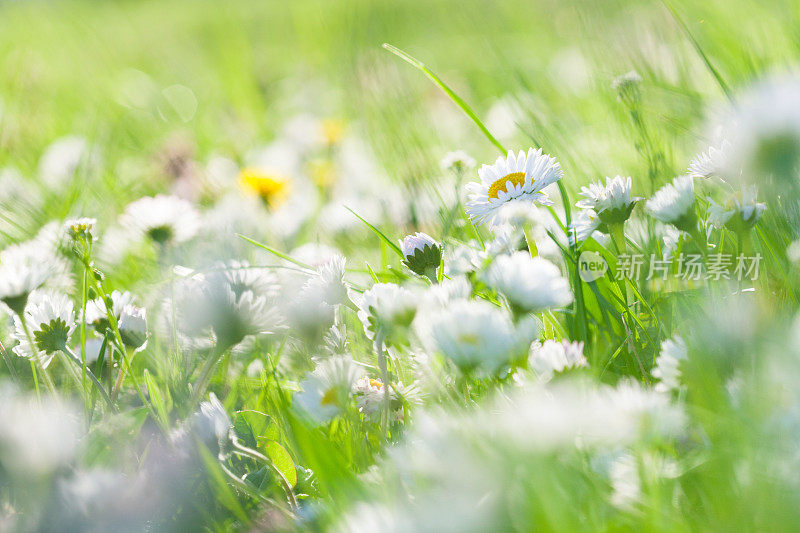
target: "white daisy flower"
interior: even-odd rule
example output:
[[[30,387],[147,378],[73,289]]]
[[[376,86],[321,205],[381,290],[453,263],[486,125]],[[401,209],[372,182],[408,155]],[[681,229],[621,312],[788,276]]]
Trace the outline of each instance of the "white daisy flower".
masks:
[[[569,227],[569,240],[571,246],[583,242],[596,233],[601,224],[600,218],[593,209],[581,209],[573,219]]]
[[[231,287],[224,273],[215,271],[206,276],[196,275],[175,285],[176,310],[182,331],[190,337],[202,336],[210,328],[216,337],[218,345],[226,347],[233,347],[249,336],[272,333],[281,326],[282,319],[271,297],[257,294],[250,290],[245,290],[237,295]],[[171,316],[169,311],[161,315]],[[166,303],[169,310],[170,299]]]
[[[204,420],[207,426],[218,440],[222,440],[226,438],[230,429],[233,425],[224,407],[215,394],[213,392],[209,394],[209,400],[201,403],[199,406],[199,414]]]
[[[606,177],[606,185],[599,182],[592,183],[587,187],[582,187],[580,194],[586,198],[577,202],[576,206],[585,209],[592,209],[597,213],[602,221],[608,224],[621,223],[628,219],[633,208],[640,197],[631,197],[632,181],[630,177],[615,176],[614,178]]]
[[[661,392],[667,392],[677,390],[680,386],[680,378],[681,372],[679,367],[681,362],[687,358],[687,348],[685,343],[681,337],[676,336],[662,342],[660,353],[656,360],[655,368],[652,371],[652,376],[660,381],[655,386],[655,390]]]
[[[462,150],[448,152],[441,160],[440,165],[442,169],[459,174],[472,169],[475,167],[476,163],[475,159]]]
[[[57,351],[65,349],[76,328],[73,303],[65,294],[34,293],[24,312],[25,324],[15,315],[15,330],[13,337],[20,343],[12,349],[18,356],[28,358],[36,358],[44,369],[49,365]]]
[[[521,151],[516,156],[510,151],[506,157],[499,157],[493,165],[483,165],[479,170],[480,182],[473,182],[465,185],[468,193],[467,212],[470,217],[480,223],[493,223],[499,209],[509,201],[521,199],[532,200],[544,205],[553,205],[542,189],[562,178],[563,172],[558,162],[553,158],[539,150],[531,148],[526,154]]]
[[[657,191],[652,198],[647,201],[646,208],[649,214],[655,219],[665,223],[671,224],[683,231],[691,232],[695,231],[696,219],[696,214],[694,210],[695,200],[693,178],[689,176],[681,176],[673,179],[671,183],[667,184]]]
[[[219,272],[224,276],[227,283],[236,296],[240,296],[244,291],[250,291],[257,295],[272,297],[276,295],[279,289],[277,278],[271,270],[266,268],[252,266],[246,261],[238,261],[234,260],[227,263],[218,263]]]
[[[718,147],[713,146],[709,146],[708,150],[699,154],[692,159],[687,170],[689,176],[701,178],[706,178],[721,175],[727,166],[731,151],[731,143],[725,139],[720,143]]]
[[[312,277],[307,281],[302,290],[305,291],[315,291],[319,292],[321,300],[330,306],[341,304],[348,301],[348,290],[344,281],[346,258],[340,255],[335,255],[319,267]]]
[[[335,356],[319,361],[314,371],[309,374],[300,384],[302,391],[294,395],[294,403],[302,409],[318,422],[323,423],[338,415],[346,406],[350,398],[353,386],[359,378],[359,373],[358,369],[349,356]]]
[[[441,264],[442,252],[442,248],[440,244],[427,234],[419,232],[414,234],[406,236],[400,243],[401,250],[403,255],[403,262],[409,269],[418,274],[426,276],[433,280],[436,278],[436,271]]]
[[[385,344],[404,344],[406,340],[406,332],[414,318],[417,308],[417,297],[407,289],[391,283],[377,283],[364,293],[356,303],[359,309],[358,316],[364,327],[366,335],[373,340],[378,332],[382,332]]]
[[[200,228],[201,220],[197,211],[191,203],[186,200],[174,196],[158,195],[154,197],[144,197],[129,204],[119,219],[120,224],[129,230],[148,237],[158,244],[168,244],[184,242],[194,237]]]
[[[766,209],[766,204],[757,202],[757,186],[744,187],[741,193],[730,197],[725,206],[721,206],[709,198],[708,214],[709,222],[719,228],[726,226],[733,231],[739,233],[753,228]]]
[[[509,255],[501,255],[496,258],[482,276],[483,281],[490,287],[496,290],[504,296],[516,313],[536,313],[552,308],[567,306],[574,300],[568,280],[563,277],[556,266],[547,260],[539,257],[531,258],[527,252],[520,251]]]
[[[364,376],[356,381],[352,388],[352,394],[355,399],[359,412],[370,415],[380,412],[382,408],[385,397],[384,385],[380,380],[374,379]],[[396,400],[397,396],[393,388],[389,389],[390,400]]]
[[[543,344],[535,343],[531,346],[529,358],[530,367],[535,371],[537,375],[544,379],[550,379],[554,373],[577,367],[587,367],[587,362],[583,352],[583,342],[570,342],[565,340],[560,342],[548,339]]]
[[[525,323],[516,328],[506,311],[483,300],[458,300],[443,309],[427,308],[414,320],[414,329],[422,344],[430,354],[442,354],[463,369],[480,369],[487,372],[493,372],[503,365],[519,357],[527,351],[530,344],[539,332],[539,328],[531,323]]]

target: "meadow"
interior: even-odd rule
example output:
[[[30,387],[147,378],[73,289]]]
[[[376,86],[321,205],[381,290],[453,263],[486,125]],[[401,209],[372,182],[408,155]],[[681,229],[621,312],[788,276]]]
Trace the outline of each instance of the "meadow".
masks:
[[[0,531],[292,531],[369,532],[598,531],[795,531],[800,523],[800,316],[800,4],[794,0],[690,2],[686,0],[386,1],[0,1],[0,486]]]

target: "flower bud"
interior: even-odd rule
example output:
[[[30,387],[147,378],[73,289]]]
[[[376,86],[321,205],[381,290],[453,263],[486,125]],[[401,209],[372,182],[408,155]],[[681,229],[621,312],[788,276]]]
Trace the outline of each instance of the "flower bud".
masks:
[[[147,340],[147,326],[145,309],[137,307],[133,305],[126,305],[122,312],[119,323],[119,330],[122,340],[125,345],[135,349],[143,347]]]
[[[427,276],[433,280],[436,276],[436,270],[441,263],[442,253],[441,245],[428,235],[420,232],[405,237],[401,243],[401,249],[403,256],[403,263],[411,270],[417,274]]]

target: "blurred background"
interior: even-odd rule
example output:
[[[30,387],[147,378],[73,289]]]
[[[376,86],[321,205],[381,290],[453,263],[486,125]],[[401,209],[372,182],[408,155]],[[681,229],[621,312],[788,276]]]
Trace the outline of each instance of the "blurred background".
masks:
[[[288,119],[302,112],[340,121],[366,139],[389,177],[412,186],[440,175],[438,161],[447,150],[466,149],[481,163],[496,157],[494,149],[446,96],[420,73],[381,48],[384,41],[400,47],[426,63],[472,106],[507,147],[542,146],[562,161],[568,188],[603,175],[644,173],[649,166],[637,151],[630,117],[611,87],[613,78],[635,69],[644,79],[642,116],[663,147],[663,174],[670,177],[683,169],[691,155],[705,144],[704,109],[726,99],[721,84],[734,88],[762,74],[794,64],[800,52],[799,3],[791,0],[698,2],[681,0],[574,1],[553,0],[489,3],[475,0],[295,1],[289,2],[211,1],[133,2],[53,1],[0,1],[0,167],[12,167],[25,176],[35,178],[43,151],[56,139],[75,134],[102,148],[102,173],[90,184],[76,179],[74,187],[43,206],[45,218],[60,217],[90,205],[97,217],[113,216],[132,198],[162,190],[176,174],[175,166],[191,160],[203,163],[214,153],[237,160],[254,147],[277,137]]]

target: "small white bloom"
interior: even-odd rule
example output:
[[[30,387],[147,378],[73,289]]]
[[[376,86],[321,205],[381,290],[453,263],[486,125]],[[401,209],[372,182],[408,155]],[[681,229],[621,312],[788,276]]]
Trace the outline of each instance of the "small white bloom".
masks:
[[[441,245],[430,236],[421,232],[406,236],[400,243],[403,256],[403,263],[411,270],[420,275],[426,275],[434,279],[436,270],[441,265],[442,251]]]
[[[510,151],[506,157],[499,157],[493,165],[483,165],[478,171],[480,182],[467,183],[468,200],[466,210],[470,218],[480,223],[493,223],[500,208],[510,201],[522,199],[537,202],[544,205],[553,205],[542,189],[562,178],[563,172],[558,162],[553,158],[539,150],[531,148],[527,153],[520,151],[516,156]]]
[[[569,241],[571,245],[583,242],[596,233],[601,224],[600,218],[594,210],[590,209],[582,209],[573,219],[569,227]]]
[[[583,342],[556,341],[548,339],[543,344],[535,343],[531,346],[529,361],[531,368],[541,377],[545,379],[550,379],[554,373],[563,371],[567,369],[587,366],[587,362],[583,352]]]
[[[357,368],[349,356],[334,356],[320,361],[315,368],[300,384],[302,391],[294,395],[294,402],[313,418],[321,423],[329,420],[341,412],[346,406],[351,394],[353,385],[360,376]]]
[[[732,231],[740,232],[752,229],[766,209],[766,204],[757,202],[757,189],[755,185],[744,188],[741,194],[731,196],[724,207],[718,204],[709,197],[708,218],[710,223],[719,228],[727,225]]]
[[[484,371],[492,372],[527,350],[529,345],[538,333],[538,328],[531,327],[527,324],[516,328],[506,311],[482,300],[460,300],[454,302],[445,309],[428,308],[413,322],[416,333],[426,350],[432,354],[439,353],[452,360],[457,366],[467,369],[478,368]]]
[[[525,313],[537,313],[547,309],[569,305],[574,300],[569,283],[560,273],[557,267],[552,263],[540,257],[531,258],[527,252],[516,252],[508,256],[504,255],[496,258],[489,267],[482,277],[486,284],[501,293],[516,310]]]
[[[50,364],[56,352],[65,348],[76,328],[73,303],[66,295],[42,293],[37,292],[32,295],[24,312],[25,324],[20,320],[19,316],[15,316],[15,332],[12,336],[20,343],[12,349],[18,356],[28,358],[36,358],[44,369]]]
[[[191,203],[186,200],[174,196],[158,195],[154,197],[144,197],[129,204],[120,218],[120,224],[131,230],[148,237],[158,244],[180,243],[188,240],[195,236],[199,230],[201,221],[198,213]]]
[[[695,199],[693,178],[689,176],[676,177],[671,183],[664,186],[656,192],[652,198],[647,201],[646,207],[649,214],[654,218],[662,222],[675,225],[679,229],[693,232],[696,220],[694,209]]]
[[[628,219],[635,203],[642,198],[631,196],[632,181],[630,177],[615,176],[614,178],[606,177],[606,184],[594,182],[587,187],[583,186],[580,193],[584,198],[576,203],[577,207],[594,210],[604,222],[611,224],[624,222]]]
[[[384,341],[388,344],[405,344],[406,331],[414,318],[417,308],[417,299],[413,293],[407,289],[391,283],[377,283],[363,294],[357,303],[359,309],[358,316],[364,327],[367,336],[374,340],[379,330],[384,336]]]
[[[85,217],[71,219],[64,222],[64,230],[68,238],[75,239],[83,236],[91,240],[95,240],[96,237],[94,229],[97,223],[97,219]]]
[[[344,303],[348,301],[348,290],[344,281],[346,258],[337,254],[318,267],[316,272],[305,284],[302,291],[314,291],[318,292],[322,301],[329,305],[333,306]]]
[[[708,150],[699,154],[693,158],[688,167],[687,172],[691,177],[706,178],[714,176],[719,176],[727,166],[731,151],[731,145],[729,141],[723,140],[718,147],[713,146],[709,146]]]
[[[655,387],[656,391],[665,392],[676,390],[680,387],[680,373],[679,365],[687,356],[687,348],[685,343],[681,337],[675,336],[676,337],[662,341],[660,353],[656,361],[655,367],[652,371],[652,375],[660,381]]]
[[[199,410],[199,414],[205,418],[206,422],[210,427],[218,440],[222,440],[227,436],[232,424],[230,419],[222,404],[213,392],[209,394],[209,401],[200,403]]]
[[[442,158],[440,164],[442,169],[457,173],[461,173],[474,168],[476,164],[476,160],[464,151],[460,150],[449,152]]]
[[[643,80],[640,74],[634,70],[632,70],[615,78],[611,84],[612,89],[619,91],[625,90],[630,87],[639,85]]]

